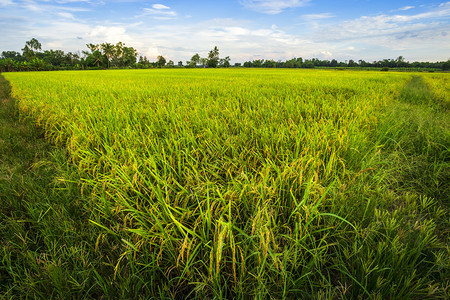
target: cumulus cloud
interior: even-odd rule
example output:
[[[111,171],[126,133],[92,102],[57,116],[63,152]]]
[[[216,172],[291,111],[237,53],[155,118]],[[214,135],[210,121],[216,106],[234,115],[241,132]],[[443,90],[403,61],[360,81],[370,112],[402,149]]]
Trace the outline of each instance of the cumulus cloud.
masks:
[[[278,14],[287,9],[292,8],[304,6],[311,0],[240,0],[241,4],[248,8],[262,13],[271,14]]]
[[[121,41],[126,43],[132,41],[132,39],[128,33],[125,27],[121,26],[96,26],[87,33],[87,36],[90,40],[99,41],[99,42],[104,41],[113,42],[113,43]]]

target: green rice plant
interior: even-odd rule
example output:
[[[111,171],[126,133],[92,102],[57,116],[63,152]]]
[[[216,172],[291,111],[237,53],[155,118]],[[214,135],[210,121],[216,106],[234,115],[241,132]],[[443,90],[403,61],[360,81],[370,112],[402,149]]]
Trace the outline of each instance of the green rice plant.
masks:
[[[411,73],[377,72],[340,72],[325,70],[181,69],[177,70],[133,70],[70,72],[6,73],[22,116],[33,119],[45,132],[46,138],[68,151],[67,165],[84,199],[83,209],[91,227],[89,253],[98,253],[102,267],[95,263],[86,277],[95,282],[95,292],[108,297],[134,298],[143,293],[160,298],[364,298],[389,298],[446,297],[448,284],[448,221],[441,221],[448,208],[444,203],[448,200],[448,114],[437,109],[448,102],[448,91],[439,86],[448,79],[448,74],[426,74],[423,78]],[[50,289],[56,292],[68,287],[56,268],[45,274],[55,274]]]

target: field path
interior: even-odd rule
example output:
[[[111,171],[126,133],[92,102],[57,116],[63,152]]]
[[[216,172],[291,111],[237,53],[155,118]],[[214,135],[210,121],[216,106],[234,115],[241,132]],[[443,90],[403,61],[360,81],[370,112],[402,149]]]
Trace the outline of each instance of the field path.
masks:
[[[39,220],[35,217],[43,216],[49,207],[46,199],[51,198],[49,187],[51,183],[51,173],[56,173],[47,162],[51,145],[45,141],[43,132],[25,120],[19,120],[18,112],[13,99],[9,97],[10,87],[8,82],[0,75],[0,221],[0,280],[0,295],[9,289],[6,295],[14,295],[13,286],[14,281],[21,280],[25,282],[30,278],[20,278],[21,270],[17,266],[23,267],[24,270],[33,268],[29,263],[30,258],[26,259],[25,254],[31,250],[30,255],[36,259],[32,264],[37,264],[37,258],[46,252],[41,249],[43,237],[39,230]]]
[[[45,138],[44,132],[30,121],[19,117],[19,113],[15,104],[15,100],[9,97],[10,84],[0,75],[0,298],[14,298],[28,294],[40,298],[83,298],[77,292],[97,285],[93,273],[94,263],[89,262],[99,260],[90,250],[89,243],[95,243],[87,232],[89,225],[82,202],[82,198],[76,184],[65,183],[61,178],[65,178],[62,166],[67,165],[65,151],[49,143]],[[97,295],[94,287],[90,292]]]
[[[13,98],[9,97],[10,85],[3,77],[0,77],[0,187],[0,198],[4,204],[4,200],[14,198],[20,199],[22,195],[26,192],[27,185],[23,183],[31,181],[36,184],[39,177],[33,170],[32,166],[45,158],[45,153],[48,152],[51,146],[45,140],[41,131],[25,121],[20,121],[18,115]]]
[[[401,135],[394,139],[398,141],[405,159],[402,163],[398,173],[405,186],[419,194],[434,198],[447,208],[450,200],[450,188],[449,155],[450,137],[449,132],[450,119],[448,113],[450,101],[435,94],[423,77],[415,75],[403,88],[400,92],[399,103],[393,106],[393,119],[402,120],[395,127],[401,128]]]

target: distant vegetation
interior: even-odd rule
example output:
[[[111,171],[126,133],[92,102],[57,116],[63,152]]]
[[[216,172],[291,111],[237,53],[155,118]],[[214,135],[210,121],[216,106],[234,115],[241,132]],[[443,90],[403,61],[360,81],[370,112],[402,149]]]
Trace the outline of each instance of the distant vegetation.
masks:
[[[395,59],[386,59],[378,61],[368,62],[361,60],[356,61],[352,60],[343,62],[339,62],[335,59],[329,60],[322,60],[315,58],[310,59],[294,58],[285,62],[281,61],[267,60],[262,59],[258,60],[248,61],[243,64],[243,67],[282,68],[313,68],[317,67],[330,68],[373,68],[389,70],[389,68],[398,69],[427,69],[446,70],[450,70],[450,59],[445,62],[407,62],[402,55]]]
[[[21,53],[14,51],[3,51],[0,58],[0,72],[25,71],[105,69],[116,68],[134,68],[138,69],[159,68],[183,68],[207,67],[211,68],[222,67],[231,67],[230,57],[220,58],[217,45],[209,52],[207,57],[201,58],[199,54],[194,54],[190,60],[185,62],[181,61],[177,63],[162,56],[158,56],[156,62],[150,62],[146,56],[138,56],[138,51],[132,47],[127,47],[121,41],[114,45],[110,43],[94,44],[86,44],[88,50],[74,53],[70,52],[66,53],[61,50],[43,50],[40,42],[34,38],[26,43]],[[445,62],[408,62],[400,55],[397,59],[386,59],[378,61],[368,62],[361,60],[356,61],[352,60],[340,62],[335,59],[329,60],[295,58],[284,61],[278,61],[261,59],[234,64],[233,67],[263,68],[373,68],[389,70],[389,68],[427,70],[450,70],[450,59]]]
[[[68,70],[77,69],[82,70],[86,69],[117,68],[128,68],[136,65],[137,50],[132,47],[127,47],[121,41],[115,45],[109,43],[97,44],[88,44],[86,45],[89,50],[79,53],[65,52],[61,50],[48,50],[42,51],[41,44],[38,40],[34,39],[27,41],[21,53],[13,51],[3,51],[0,61],[0,71],[30,71],[53,70]]]

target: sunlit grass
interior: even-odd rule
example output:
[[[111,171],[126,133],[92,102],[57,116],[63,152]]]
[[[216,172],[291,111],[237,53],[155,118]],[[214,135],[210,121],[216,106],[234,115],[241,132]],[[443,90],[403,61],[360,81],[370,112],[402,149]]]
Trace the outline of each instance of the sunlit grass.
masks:
[[[145,293],[161,297],[240,298],[254,297],[293,298],[406,298],[423,296],[448,297],[448,244],[449,144],[448,90],[441,85],[449,80],[447,73],[413,77],[408,73],[348,72],[300,70],[132,70],[134,71],[8,73],[4,75],[10,81],[21,112],[37,121],[49,139],[67,150],[70,170],[76,171],[80,190],[86,199],[83,207],[93,228],[95,243],[86,251],[112,253],[103,269],[94,269],[96,287],[108,297],[121,296],[131,297]]]

